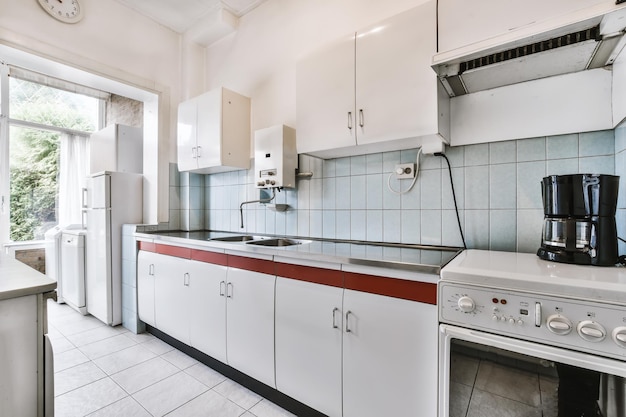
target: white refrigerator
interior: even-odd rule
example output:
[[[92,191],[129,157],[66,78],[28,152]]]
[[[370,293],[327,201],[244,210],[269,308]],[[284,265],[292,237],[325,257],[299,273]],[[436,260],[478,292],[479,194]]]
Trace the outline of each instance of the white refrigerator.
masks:
[[[122,225],[142,223],[143,179],[142,174],[103,171],[87,177],[87,186],[84,191],[83,201],[86,232],[86,302],[87,312],[107,324],[115,326],[122,322],[122,255],[121,251]]]

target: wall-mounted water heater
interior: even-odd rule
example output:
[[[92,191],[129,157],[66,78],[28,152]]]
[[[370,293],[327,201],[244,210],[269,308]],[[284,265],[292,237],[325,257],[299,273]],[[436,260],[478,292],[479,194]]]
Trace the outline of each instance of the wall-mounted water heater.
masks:
[[[254,161],[255,167],[255,184],[257,188],[295,188],[295,182],[298,157],[297,157],[295,129],[284,125],[277,125],[271,127],[255,131],[255,157]]]

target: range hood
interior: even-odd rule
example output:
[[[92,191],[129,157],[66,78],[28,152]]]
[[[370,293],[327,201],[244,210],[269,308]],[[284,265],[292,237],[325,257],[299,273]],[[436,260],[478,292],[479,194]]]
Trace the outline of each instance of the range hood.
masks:
[[[622,50],[626,41],[624,30],[626,26],[626,7],[606,3],[510,32],[503,35],[450,51],[439,53],[434,56],[432,67],[438,75],[448,94],[452,97],[542,78],[576,72],[611,65]]]

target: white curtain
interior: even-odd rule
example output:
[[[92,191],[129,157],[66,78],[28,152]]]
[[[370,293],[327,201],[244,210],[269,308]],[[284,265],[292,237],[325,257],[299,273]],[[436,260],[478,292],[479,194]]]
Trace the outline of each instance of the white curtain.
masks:
[[[88,171],[88,137],[84,136],[69,134],[66,133],[61,135],[60,147],[59,176],[59,201],[58,205],[59,215],[58,221],[59,225],[80,224],[82,220],[82,190],[85,186],[85,181]]]

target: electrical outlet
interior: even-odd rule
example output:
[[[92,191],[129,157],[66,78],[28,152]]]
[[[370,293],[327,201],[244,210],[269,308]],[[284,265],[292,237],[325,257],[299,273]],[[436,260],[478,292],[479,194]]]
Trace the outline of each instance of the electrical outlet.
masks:
[[[394,171],[397,179],[413,179],[415,176],[415,163],[406,163],[404,164],[396,164]]]

